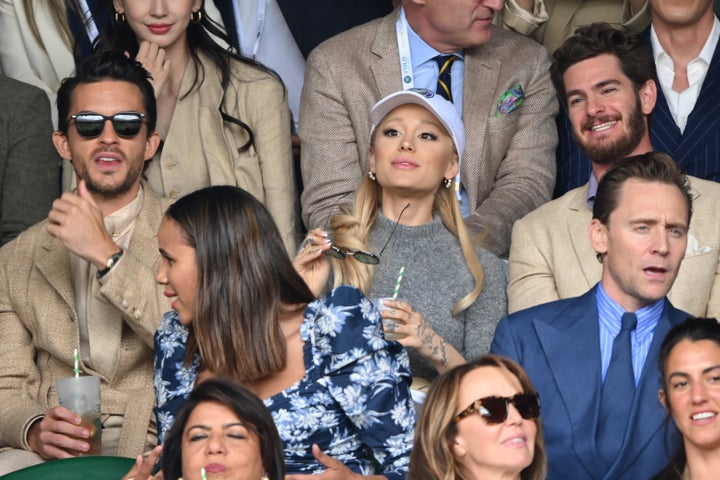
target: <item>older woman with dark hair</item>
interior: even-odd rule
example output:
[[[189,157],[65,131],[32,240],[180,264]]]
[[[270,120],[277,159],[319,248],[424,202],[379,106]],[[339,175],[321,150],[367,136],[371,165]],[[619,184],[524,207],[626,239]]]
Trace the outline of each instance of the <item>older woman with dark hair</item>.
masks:
[[[172,299],[172,311],[166,314],[156,335],[155,354],[158,428],[162,439],[173,422],[178,409],[198,381],[218,376],[239,382],[261,398],[271,412],[284,443],[286,467],[289,474],[317,473],[330,468],[340,478],[376,474],[399,480],[406,476],[415,418],[409,394],[409,360],[401,345],[383,340],[379,314],[359,290],[343,285],[317,301],[290,262],[278,231],[267,209],[246,191],[229,185],[204,188],[184,197],[169,208],[161,224],[158,239],[163,262],[156,279],[165,286],[165,294]]]
[[[666,409],[683,438],[672,460],[653,480],[697,480],[716,479],[720,470],[720,378],[720,324],[714,318],[688,318],[685,322],[673,328],[666,336],[661,347],[659,361],[662,388],[658,392],[660,402]]]
[[[427,395],[416,429],[415,443],[412,451],[409,480],[487,480],[500,479],[541,480],[545,478],[546,464],[540,416],[539,398],[527,375],[520,366],[511,360],[496,355],[486,355],[468,363],[454,368],[436,378]]]
[[[165,480],[194,480],[202,478],[202,473],[220,475],[224,478],[242,480],[283,480],[285,475],[283,447],[272,417],[261,401],[247,389],[229,380],[211,379],[200,384],[189,396],[179,411],[164,446],[162,474]],[[140,460],[134,469],[124,477],[137,480],[152,478],[150,471],[160,451],[159,447],[149,456],[147,463]]]

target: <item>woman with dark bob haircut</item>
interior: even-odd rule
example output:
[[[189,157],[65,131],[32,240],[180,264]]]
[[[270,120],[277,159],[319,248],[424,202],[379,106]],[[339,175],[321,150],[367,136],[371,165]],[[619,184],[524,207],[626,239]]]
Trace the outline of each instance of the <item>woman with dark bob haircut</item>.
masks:
[[[661,387],[658,393],[660,401],[682,435],[682,439],[671,462],[652,480],[693,480],[716,479],[720,470],[720,378],[720,325],[715,318],[688,318],[685,322],[672,328],[661,345],[659,360]]]
[[[184,196],[168,209],[159,229],[158,242],[163,261],[156,278],[164,287],[173,309],[165,315],[155,337],[155,384],[157,400],[156,415],[161,442],[175,419],[175,414],[196,383],[212,377],[235,380],[260,398],[271,412],[284,445],[287,474],[318,473],[328,470],[347,479],[355,474],[382,475],[391,480],[405,479],[416,418],[409,394],[410,375],[408,355],[398,343],[384,341],[380,319],[367,298],[357,288],[342,286],[316,300],[288,257],[278,231],[267,209],[248,192],[233,186],[208,187]]]
[[[493,355],[486,355],[463,365],[458,366],[437,377],[430,388],[418,421],[411,459],[409,480],[489,480],[494,479],[543,480],[546,474],[546,461],[541,424],[539,398],[524,370],[515,362],[504,357]]]

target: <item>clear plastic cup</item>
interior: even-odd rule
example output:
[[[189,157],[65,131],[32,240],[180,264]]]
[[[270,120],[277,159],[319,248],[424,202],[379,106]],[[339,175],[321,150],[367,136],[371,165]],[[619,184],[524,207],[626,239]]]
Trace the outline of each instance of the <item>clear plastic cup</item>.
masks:
[[[382,320],[385,339],[388,341],[396,341],[406,336],[405,334],[397,333],[396,329],[398,325],[404,324],[404,322],[394,319],[389,319],[383,318]],[[391,297],[382,297],[380,298],[373,299],[373,302],[379,311],[390,310],[392,307],[386,307],[384,303],[387,300],[401,301],[406,302],[406,299],[398,298],[394,299]]]
[[[96,376],[83,376],[58,379],[56,385],[60,405],[66,408],[81,417],[81,425],[90,431],[90,437],[86,439],[80,439],[89,443],[90,449],[86,452],[77,452],[78,455],[102,455],[102,430],[100,414],[100,378]]]

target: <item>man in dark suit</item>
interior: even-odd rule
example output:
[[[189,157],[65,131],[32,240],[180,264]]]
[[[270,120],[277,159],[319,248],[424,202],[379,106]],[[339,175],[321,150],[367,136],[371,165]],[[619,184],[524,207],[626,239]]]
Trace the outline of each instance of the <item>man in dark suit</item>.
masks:
[[[671,154],[686,174],[707,180],[720,181],[720,151],[717,147],[720,143],[720,49],[717,44],[720,33],[720,23],[713,13],[713,0],[700,0],[678,6],[674,0],[650,0],[652,24],[645,34],[648,43],[651,47],[658,74],[658,88],[657,101],[650,124],[651,142],[656,149]],[[562,111],[558,118],[559,142],[557,154],[558,174],[554,196],[560,195],[587,182],[590,175],[590,163],[573,139],[570,123]]]
[[[675,435],[665,437],[664,412],[656,399],[659,386],[657,361],[660,344],[671,327],[687,318],[688,314],[675,308],[665,297],[675,279],[686,249],[692,202],[687,179],[667,154],[653,152],[629,158],[608,171],[601,180],[593,208],[593,218],[589,226],[590,241],[603,267],[601,281],[583,296],[548,303],[518,312],[501,320],[497,328],[491,351],[517,360],[527,371],[542,400],[542,421],[551,479],[635,480],[648,478],[668,461]]]

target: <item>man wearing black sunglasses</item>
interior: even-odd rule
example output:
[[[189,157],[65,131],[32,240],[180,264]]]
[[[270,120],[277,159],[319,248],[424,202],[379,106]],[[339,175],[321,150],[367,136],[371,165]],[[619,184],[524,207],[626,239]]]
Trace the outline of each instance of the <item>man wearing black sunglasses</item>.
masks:
[[[548,459],[548,479],[634,480],[650,478],[667,460],[677,439],[677,430],[664,428],[665,413],[656,400],[659,387],[658,356],[661,343],[668,330],[691,315],[673,307],[666,296],[675,279],[686,251],[692,204],[688,181],[672,158],[663,153],[652,152],[627,158],[606,172],[599,183],[589,230],[590,241],[602,268],[601,281],[583,296],[548,303],[515,313],[501,320],[497,327],[491,351],[514,359],[525,368],[543,403],[542,422]]]
[[[160,142],[155,128],[156,114],[155,97],[146,71],[136,62],[121,55],[94,55],[78,66],[76,77],[66,78],[57,94],[60,129],[52,137],[59,155],[71,162],[78,181],[78,188],[55,201],[46,221],[36,224],[0,251],[0,320],[4,344],[0,352],[0,446],[13,448],[0,454],[0,474],[49,459],[70,457],[87,451],[89,429],[82,426],[76,414],[58,405],[55,380],[71,376],[78,366],[82,374],[100,376],[103,438],[102,454],[134,457],[155,444],[154,428],[150,423],[154,401],[152,374],[153,332],[169,305],[153,278],[160,261],[155,236],[167,203],[140,183],[144,163],[153,156]],[[73,351],[78,351],[79,365],[74,368]]]

